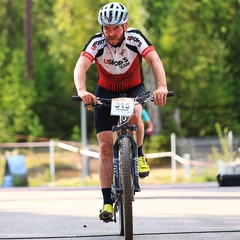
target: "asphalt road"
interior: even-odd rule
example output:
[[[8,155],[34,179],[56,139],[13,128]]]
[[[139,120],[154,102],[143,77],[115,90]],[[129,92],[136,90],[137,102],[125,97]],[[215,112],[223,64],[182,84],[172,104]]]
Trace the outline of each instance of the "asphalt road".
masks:
[[[240,240],[240,187],[219,187],[217,183],[205,183],[203,184],[147,185],[142,185],[142,191],[136,194],[136,198],[133,205],[134,215],[134,239],[141,240],[146,239],[179,240],[183,239],[200,240],[209,239],[213,240],[218,239],[223,239]],[[102,205],[101,193],[99,187],[78,187],[60,188],[50,187],[48,188],[0,188],[0,240],[5,239],[59,239],[63,240],[68,239],[81,239],[123,240],[124,238],[119,235],[119,228],[118,223],[103,223],[98,218],[98,213]]]

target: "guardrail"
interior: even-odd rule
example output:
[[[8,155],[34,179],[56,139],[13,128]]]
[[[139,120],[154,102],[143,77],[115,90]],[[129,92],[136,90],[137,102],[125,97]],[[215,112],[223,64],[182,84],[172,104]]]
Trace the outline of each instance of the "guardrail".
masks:
[[[55,181],[55,146],[65,150],[77,153],[78,151],[82,156],[89,157],[99,159],[99,153],[95,151],[92,151],[88,149],[79,149],[78,147],[70,145],[69,143],[65,143],[60,141],[51,140],[44,142],[37,142],[5,143],[0,143],[0,148],[15,148],[38,147],[48,147],[49,149],[50,176],[51,181]],[[195,166],[208,167],[213,165],[207,162],[203,162],[192,160],[190,160],[190,154],[185,154],[185,157],[182,157],[176,154],[174,144],[172,144],[170,152],[152,153],[145,154],[146,158],[151,159],[156,158],[171,157],[172,176],[172,180],[175,181],[176,179],[176,161],[182,164],[185,170],[185,174],[186,176],[190,174],[190,166]],[[86,176],[87,167],[83,166],[82,170],[83,172],[82,176]],[[175,142],[175,136],[171,134],[171,142]]]

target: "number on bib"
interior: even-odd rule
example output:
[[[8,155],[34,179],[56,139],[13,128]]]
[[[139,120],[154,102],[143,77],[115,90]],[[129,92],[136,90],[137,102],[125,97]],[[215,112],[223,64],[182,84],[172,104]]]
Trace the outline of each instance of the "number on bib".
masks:
[[[111,104],[111,115],[116,116],[121,116],[119,115],[126,116],[131,116],[133,113],[134,107],[134,103],[133,99],[129,98],[113,98]]]

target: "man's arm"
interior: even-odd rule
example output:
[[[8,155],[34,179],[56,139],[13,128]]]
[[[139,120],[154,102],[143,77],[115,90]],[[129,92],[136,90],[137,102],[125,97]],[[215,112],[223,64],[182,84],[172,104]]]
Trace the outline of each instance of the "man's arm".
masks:
[[[147,63],[151,66],[152,69],[157,82],[157,85],[158,87],[156,91],[154,91],[154,104],[159,105],[161,106],[166,104],[168,90],[167,89],[166,76],[164,68],[162,62],[159,57],[156,51],[150,51],[152,52],[148,53],[145,59]]]
[[[94,102],[95,105],[96,103],[96,96],[91,93],[87,91],[86,86],[86,73],[90,67],[91,65],[91,61],[87,58],[83,56],[81,56],[78,60],[74,69],[74,82],[79,98],[80,96],[85,105],[86,104]],[[87,109],[90,110],[92,109],[92,106],[88,106]]]
[[[147,135],[151,135],[153,132],[153,124],[151,120],[150,120],[146,122],[146,130],[145,131]]]

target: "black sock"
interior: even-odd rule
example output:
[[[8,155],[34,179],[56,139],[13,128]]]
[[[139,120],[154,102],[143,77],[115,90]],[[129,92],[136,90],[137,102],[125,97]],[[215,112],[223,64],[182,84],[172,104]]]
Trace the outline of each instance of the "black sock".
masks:
[[[138,146],[138,157],[143,156],[144,156],[142,148],[144,146],[140,146],[139,148]]]
[[[111,204],[112,206],[113,202],[112,204],[111,192],[111,188],[102,188],[103,202],[104,206],[106,204]]]

